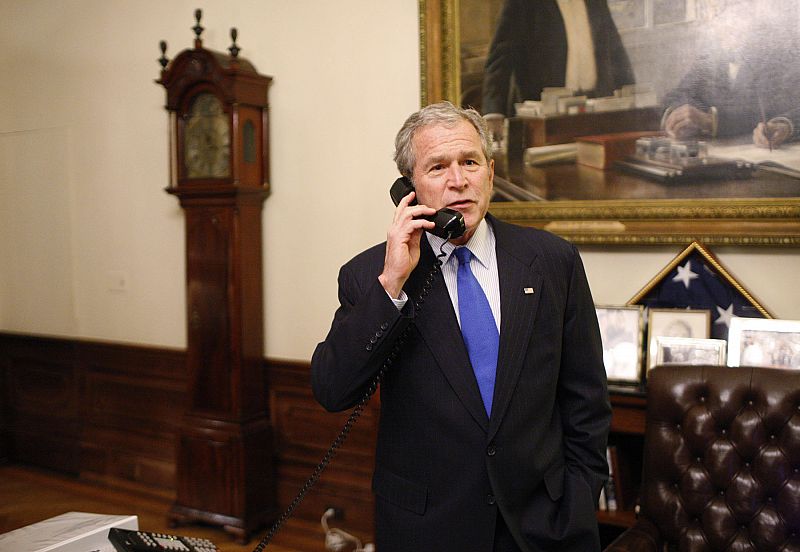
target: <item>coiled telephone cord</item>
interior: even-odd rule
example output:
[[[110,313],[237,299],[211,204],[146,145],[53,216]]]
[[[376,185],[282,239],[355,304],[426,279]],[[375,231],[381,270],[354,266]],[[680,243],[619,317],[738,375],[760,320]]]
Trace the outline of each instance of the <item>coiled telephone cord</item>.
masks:
[[[262,552],[269,544],[279,529],[291,516],[313,486],[318,480],[348,436],[353,426],[362,414],[366,406],[376,391],[386,372],[400,353],[407,339],[411,327],[409,324],[398,338],[365,393],[353,409],[340,432],[312,473],[305,482],[289,505],[281,514],[273,524],[267,533],[253,550],[253,552]],[[442,263],[440,258],[444,256],[443,245],[426,280],[419,297],[414,304],[415,314],[419,313],[427,296],[432,288],[435,278],[440,271]]]

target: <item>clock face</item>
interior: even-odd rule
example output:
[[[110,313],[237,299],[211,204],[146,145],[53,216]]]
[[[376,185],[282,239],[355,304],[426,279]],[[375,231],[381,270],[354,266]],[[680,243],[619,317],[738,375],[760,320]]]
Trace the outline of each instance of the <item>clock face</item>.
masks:
[[[208,93],[198,94],[194,100],[186,120],[184,128],[184,155],[185,175],[189,178],[224,178],[230,176],[230,131],[227,118],[221,103],[214,94]]]

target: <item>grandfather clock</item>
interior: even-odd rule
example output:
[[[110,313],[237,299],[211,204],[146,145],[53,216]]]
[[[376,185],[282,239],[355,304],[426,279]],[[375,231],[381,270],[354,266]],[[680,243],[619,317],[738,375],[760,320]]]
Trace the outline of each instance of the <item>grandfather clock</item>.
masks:
[[[258,74],[252,64],[239,56],[236,29],[231,30],[232,43],[228,55],[202,48],[201,10],[196,11],[194,48],[183,51],[170,62],[166,57],[166,43],[161,41],[161,84],[166,90],[170,138],[170,183],[166,191],[178,197],[185,214],[187,293],[187,403],[177,439],[176,478],[176,500],[169,513],[172,524],[199,521],[221,526],[244,542],[251,532],[276,516],[272,442],[263,364],[262,237],[261,213],[269,186],[268,90],[272,78]]]

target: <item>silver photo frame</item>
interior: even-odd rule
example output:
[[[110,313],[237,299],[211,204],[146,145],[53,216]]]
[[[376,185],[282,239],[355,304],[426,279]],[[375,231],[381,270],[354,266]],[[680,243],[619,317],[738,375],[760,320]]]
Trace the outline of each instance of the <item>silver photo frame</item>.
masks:
[[[655,341],[657,350],[655,366],[670,365],[703,365],[726,366],[727,341],[719,339],[697,339],[691,338],[658,336]]]
[[[608,381],[612,383],[633,384],[637,385],[641,383],[642,377],[643,310],[643,306],[595,306],[603,345],[603,357]]]
[[[728,342],[728,366],[746,366],[767,367],[785,369],[800,369],[800,320],[766,319],[735,317],[731,319]]]

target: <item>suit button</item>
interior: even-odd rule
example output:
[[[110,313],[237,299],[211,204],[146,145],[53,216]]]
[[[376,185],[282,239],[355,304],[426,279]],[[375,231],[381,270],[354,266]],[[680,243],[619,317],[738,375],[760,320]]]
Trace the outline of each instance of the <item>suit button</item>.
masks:
[[[496,502],[495,496],[492,494],[488,494],[487,497],[487,503],[490,505],[494,505]]]
[[[367,352],[372,351],[373,347],[373,345],[371,344],[367,344],[365,348]]]
[[[389,323],[387,322],[385,322],[381,324],[380,328],[385,331],[386,330],[389,328]]]
[[[378,337],[374,336],[372,337],[371,337],[369,342],[372,344],[374,344],[378,341]]]
[[[496,455],[496,448],[494,444],[490,444],[487,448],[487,455],[491,457]]]

